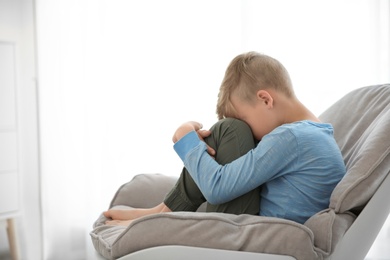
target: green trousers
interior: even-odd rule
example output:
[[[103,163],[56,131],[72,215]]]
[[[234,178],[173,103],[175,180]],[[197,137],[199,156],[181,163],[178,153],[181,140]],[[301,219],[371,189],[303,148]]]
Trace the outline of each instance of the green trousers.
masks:
[[[246,153],[256,147],[257,143],[254,138],[250,128],[245,122],[232,118],[228,118],[219,121],[211,128],[212,134],[204,140],[205,142],[216,151],[215,159],[219,163],[223,165],[233,161]],[[184,167],[175,186],[167,195],[164,200],[165,205],[173,211],[196,211],[200,205],[207,201],[186,169]],[[248,214],[259,215],[260,193],[260,187],[224,204],[214,205],[207,203],[206,212],[219,212],[235,214]]]

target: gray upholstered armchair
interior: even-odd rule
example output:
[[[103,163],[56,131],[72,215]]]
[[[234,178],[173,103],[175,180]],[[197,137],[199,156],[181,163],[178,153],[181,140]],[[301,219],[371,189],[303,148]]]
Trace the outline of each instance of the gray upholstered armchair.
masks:
[[[157,214],[135,220],[129,227],[108,226],[104,225],[105,218],[101,215],[95,223],[91,235],[94,246],[101,255],[108,259],[120,258],[124,260],[143,259],[289,259],[364,259],[382,225],[388,216],[390,208],[389,198],[390,190],[390,85],[378,85],[358,89],[348,94],[337,102],[320,116],[322,121],[332,123],[335,130],[335,137],[342,152],[347,168],[347,174],[333,191],[328,209],[319,212],[302,225],[294,222],[282,219],[248,215],[235,215],[219,213],[183,212]],[[112,201],[110,207],[151,207],[161,202],[164,196],[172,187],[176,179],[159,174],[145,174],[137,176],[119,189]]]

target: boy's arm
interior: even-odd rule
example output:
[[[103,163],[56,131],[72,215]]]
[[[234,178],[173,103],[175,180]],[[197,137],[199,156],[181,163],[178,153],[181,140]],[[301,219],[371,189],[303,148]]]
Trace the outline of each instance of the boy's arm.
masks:
[[[182,137],[175,143],[174,148],[192,177],[209,203],[214,204],[219,204],[224,203],[240,196],[250,191],[275,177],[282,172],[282,169],[291,162],[291,155],[296,154],[295,145],[286,145],[283,143],[276,144],[274,137],[263,138],[260,143],[261,149],[256,148],[245,155],[228,164],[220,165],[207,153],[207,146],[198,136],[194,129]],[[283,158],[283,160],[278,160],[278,158]]]

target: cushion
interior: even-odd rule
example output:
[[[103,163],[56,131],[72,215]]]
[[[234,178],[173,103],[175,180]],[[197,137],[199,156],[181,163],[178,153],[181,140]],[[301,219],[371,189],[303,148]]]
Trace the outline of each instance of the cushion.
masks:
[[[175,213],[158,214],[142,218],[136,221],[124,232],[119,237],[112,245],[113,257],[117,257],[146,248],[164,245],[180,245],[241,251],[256,252],[260,252],[274,254],[286,254],[291,255],[298,259],[317,259],[319,254],[313,246],[313,235],[311,231],[304,226],[291,221],[286,221],[282,219],[270,218],[248,215],[238,215],[215,213],[205,213],[177,212]]]
[[[132,207],[137,208],[150,208],[160,204],[163,200],[166,194],[170,191],[177,181],[177,177],[170,177],[160,174],[141,174],[135,176],[131,181],[122,185],[118,190],[112,200],[110,204],[110,208],[117,205],[123,205]]]
[[[331,123],[335,130],[335,138],[342,152],[347,169],[347,174],[336,187],[331,196],[330,207],[341,213],[349,211],[353,211],[358,214],[360,209],[363,208],[387,175],[390,168],[390,160],[384,160],[389,157],[390,149],[390,137],[389,133],[390,125],[390,85],[378,85],[361,88],[351,92],[338,101],[325,112],[320,117],[322,121]]]
[[[194,246],[232,250],[278,254],[287,254],[300,259],[318,259],[323,252],[314,246],[314,239],[312,231],[305,226],[289,220],[249,215],[240,215],[213,213],[174,212],[151,215],[136,220],[128,227],[103,225],[106,219],[102,214],[95,223],[93,231],[90,233],[94,247],[101,255],[108,259],[114,259],[139,250],[162,245],[175,245]],[[118,191],[110,205],[114,208],[129,208],[140,203],[139,199],[146,201],[149,196],[156,196],[149,194],[149,189],[158,190],[160,183],[168,192],[172,185],[172,178],[158,174],[142,174],[137,176],[131,181],[122,186]],[[160,203],[164,196],[154,201],[153,205]],[[127,205],[116,204],[121,202]]]
[[[314,245],[318,248],[322,250],[324,255],[328,255],[332,253],[336,245],[344,235],[357,217],[353,214],[348,212],[343,214],[342,213],[336,214],[334,210],[329,208],[318,213],[313,216],[306,221],[305,226],[309,228],[313,232],[314,238]]]

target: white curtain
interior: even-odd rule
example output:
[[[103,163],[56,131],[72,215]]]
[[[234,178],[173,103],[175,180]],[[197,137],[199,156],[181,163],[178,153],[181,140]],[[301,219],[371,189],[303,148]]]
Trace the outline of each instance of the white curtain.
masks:
[[[171,0],[167,1],[87,0],[36,0],[40,116],[41,158],[44,240],[44,259],[95,259],[89,235],[93,222],[108,205],[117,188],[137,174],[158,172],[169,175],[179,175],[182,165],[172,149],[171,136],[178,125],[187,120],[197,120],[209,127],[216,121],[215,108],[218,89],[226,68],[231,59],[241,52],[253,50],[268,54],[280,60],[290,72],[297,94],[317,115],[351,89],[390,81],[389,69],[389,28],[384,26],[388,21],[389,9],[386,1],[359,0],[309,1],[202,0],[192,1]],[[387,12],[382,12],[385,5]]]

